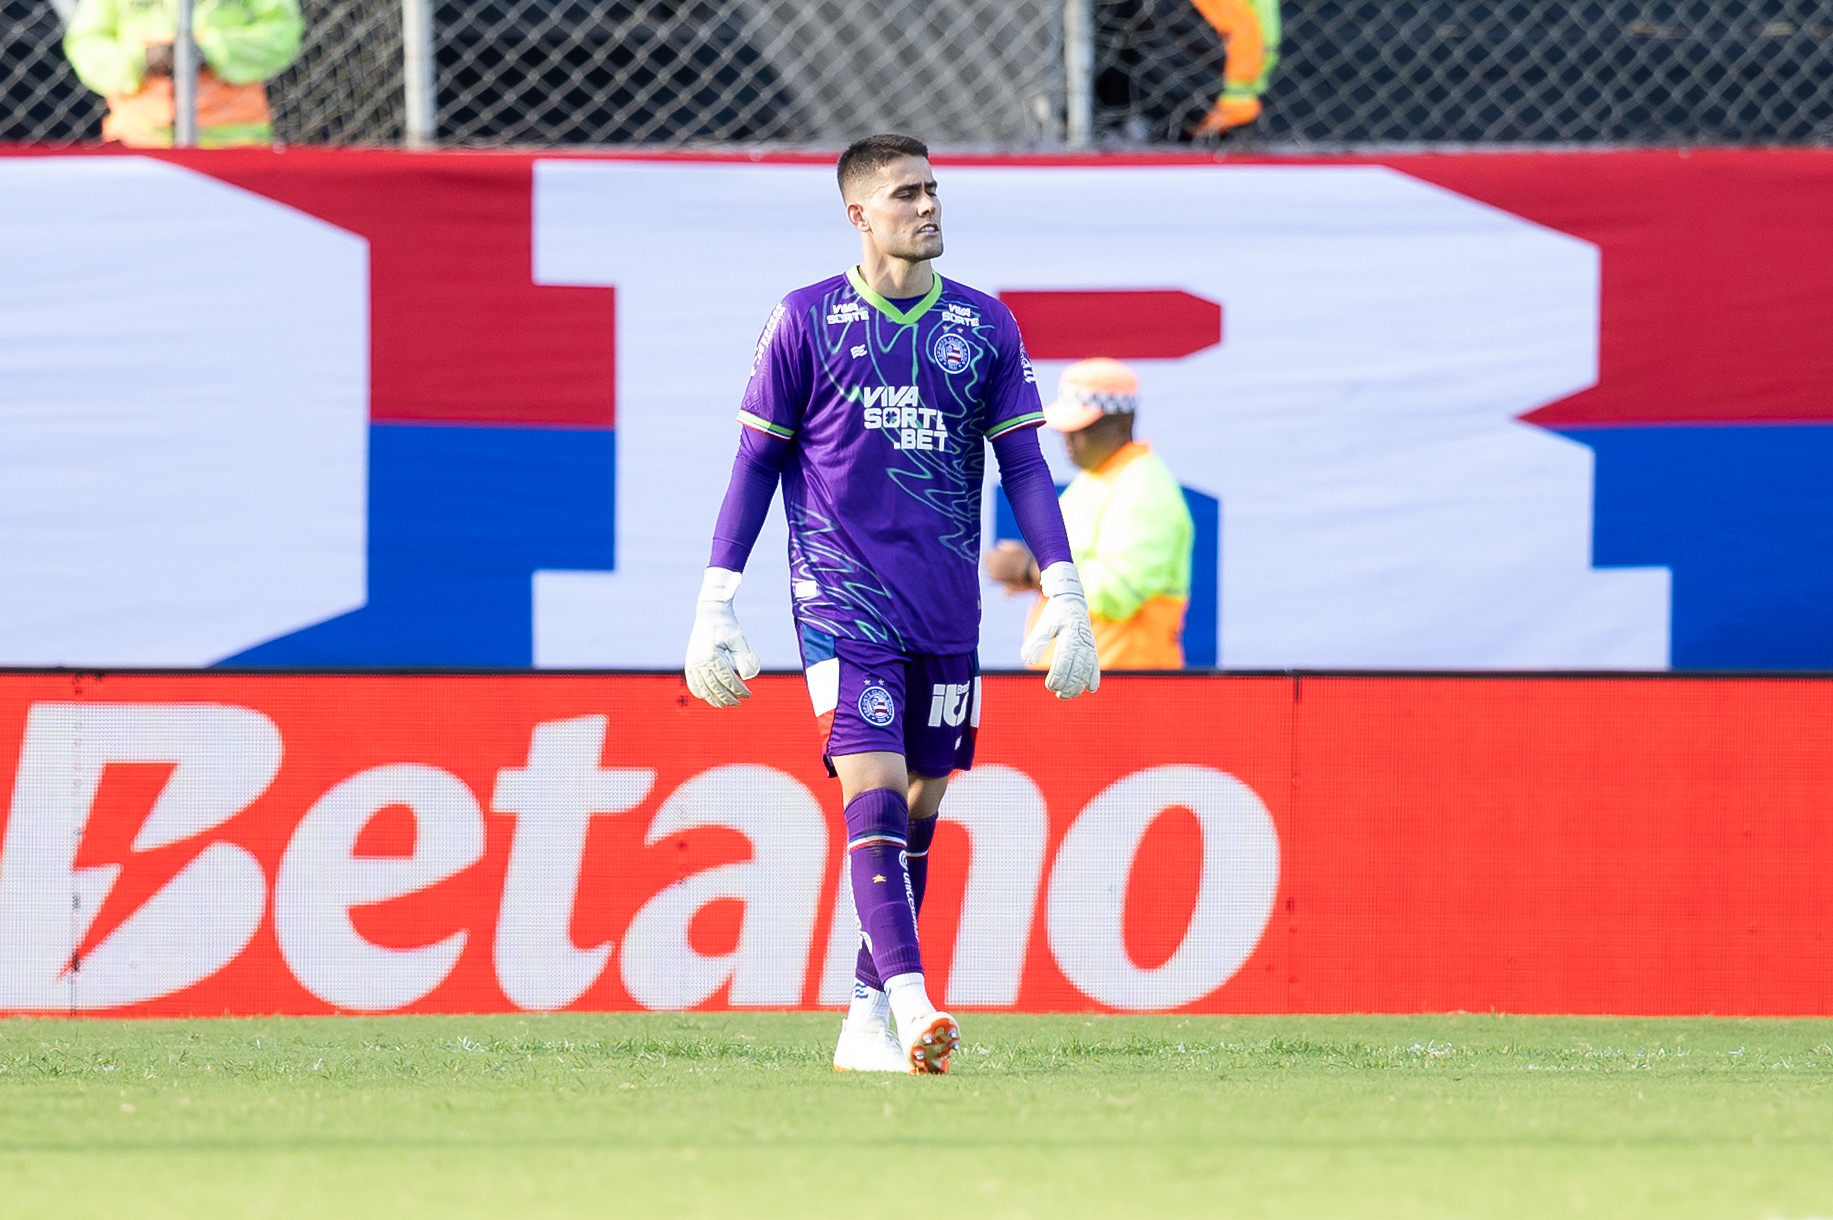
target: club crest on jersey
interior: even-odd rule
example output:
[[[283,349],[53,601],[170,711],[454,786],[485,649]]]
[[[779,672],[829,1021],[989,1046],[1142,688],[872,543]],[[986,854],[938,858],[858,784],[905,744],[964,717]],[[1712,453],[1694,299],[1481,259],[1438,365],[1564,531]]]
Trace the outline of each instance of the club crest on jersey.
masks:
[[[941,332],[936,338],[932,347],[932,354],[937,364],[947,373],[954,374],[965,371],[970,366],[973,350],[968,340],[954,332]]]
[[[864,688],[859,697],[858,706],[861,717],[868,723],[877,727],[886,727],[892,724],[895,718],[895,706],[889,691],[883,685],[873,684]]]

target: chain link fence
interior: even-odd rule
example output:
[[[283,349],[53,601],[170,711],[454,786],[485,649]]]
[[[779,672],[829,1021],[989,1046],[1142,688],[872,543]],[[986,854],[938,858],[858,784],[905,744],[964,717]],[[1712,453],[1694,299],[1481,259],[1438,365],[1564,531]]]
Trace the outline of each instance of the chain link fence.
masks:
[[[0,106],[0,142],[67,142],[98,137],[105,108],[100,98],[86,91],[64,59],[60,44],[65,17],[47,0],[0,0]]]
[[[1593,0],[1286,0],[1283,53],[1260,122],[1231,139],[1239,145],[1290,148],[1423,143],[1824,144],[1833,140],[1833,3],[1828,0]],[[1214,101],[1225,59],[1219,41],[1186,0],[1117,0],[1096,6],[1095,129],[1103,142],[1126,144],[1178,142]]]
[[[1020,148],[1056,145],[1065,137],[1064,0],[433,0],[437,141],[448,146],[745,143],[836,145],[870,130],[911,130],[941,145]],[[1318,148],[1412,143],[1833,144],[1833,0],[1591,0],[1286,0],[1283,53],[1259,123],[1226,139],[1242,148]],[[1188,0],[1093,0],[1093,140],[1106,146],[1177,144],[1212,102],[1223,75],[1223,46]],[[398,0],[304,0],[308,35],[296,64],[270,84],[278,138],[293,143],[390,144],[405,137],[402,19]],[[103,107],[72,74],[61,53],[61,0],[0,0],[0,140],[61,143],[96,139]]]
[[[439,137],[460,144],[554,143],[641,144],[705,142],[844,143],[866,131],[915,129],[944,142],[1015,146],[1043,143],[1058,135],[1063,60],[1058,0],[655,0],[537,4],[471,0],[435,6]]]

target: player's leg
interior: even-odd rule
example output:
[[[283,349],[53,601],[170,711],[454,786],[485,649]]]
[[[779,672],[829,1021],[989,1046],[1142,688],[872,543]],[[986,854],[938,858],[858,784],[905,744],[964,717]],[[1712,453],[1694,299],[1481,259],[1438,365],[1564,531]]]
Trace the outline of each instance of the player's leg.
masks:
[[[830,756],[830,766],[841,780],[848,836],[846,863],[862,934],[852,1000],[833,1058],[837,1069],[909,1072],[911,1068],[904,1047],[891,1028],[892,998],[881,978],[880,963],[893,975],[921,977],[907,872],[902,866],[907,817],[898,794],[905,775],[902,755],[890,752],[874,751]]]
[[[929,854],[938,822],[939,808],[949,782],[949,777],[911,774],[908,786],[909,826],[906,855],[914,906],[919,918],[923,907],[927,885]]]
[[[844,1019],[832,1060],[836,1070],[905,1072],[909,1070],[901,1044],[890,1028],[890,1004],[862,938],[851,1005]],[[823,760],[831,775],[837,775],[834,754],[858,748],[862,727],[850,722],[858,718],[857,700],[862,692],[854,689],[847,710],[840,711],[841,665],[834,636],[805,625],[798,634],[812,706],[823,738]],[[866,725],[863,731],[869,745],[872,726]],[[841,722],[838,738],[835,733],[836,718]]]
[[[863,937],[897,1023],[899,1038],[912,1071],[940,1074],[948,1071],[948,1058],[958,1042],[959,1031],[952,1018],[936,1009],[927,992],[917,936],[915,903],[909,880],[906,853],[909,827],[908,780],[902,755],[881,751],[833,756],[833,766],[842,783],[848,832],[849,873]]]
[[[904,750],[900,761],[909,769],[904,794],[908,819],[903,857],[910,888],[912,919],[921,911],[926,891],[929,855],[937,825],[939,809],[953,771],[971,766],[975,731],[978,721],[978,667],[972,653],[949,656],[919,654],[909,657],[906,678],[907,707],[901,700]],[[959,1027],[945,1014],[938,1014],[929,1034],[912,1030],[911,1020],[894,997],[898,1010],[898,1029],[906,1045],[924,1053],[918,1065],[929,1071],[947,1071],[947,1059],[959,1039]],[[862,952],[862,966],[876,967],[877,975],[890,979],[884,963],[868,960]],[[873,782],[890,783],[890,773],[879,773]]]
[[[909,778],[907,792],[909,827],[907,835],[906,862],[915,911],[920,919],[926,891],[928,855],[936,828],[940,802],[947,788],[948,777],[932,777],[912,774]],[[882,993],[882,986],[870,953],[862,942],[856,962],[856,997],[861,989]]]
[[[864,1065],[883,1057],[878,1048],[888,1044],[897,1070],[905,1070],[902,1047],[890,1029],[891,1007],[870,951],[863,936],[857,952],[852,998],[835,1057],[836,1066],[846,1070],[871,1070]],[[936,825],[940,802],[948,779],[911,775],[907,788],[910,813],[905,864],[915,911],[920,918],[926,890],[928,854]]]
[[[943,1013],[941,1025],[925,991],[905,855],[909,827],[908,778],[902,752],[908,659],[895,651],[858,641],[837,641],[831,718],[826,753],[830,770],[841,780],[848,836],[848,873],[871,970],[856,989],[857,1000],[841,1035],[845,1044],[852,1026],[870,1017],[873,978],[881,980],[886,1002],[898,1020],[900,1044],[917,1042],[900,1048],[911,1070],[942,1071],[956,1031]],[[836,1065],[845,1067],[837,1050]]]
[[[929,856],[941,804],[953,772],[971,768],[978,721],[979,691],[977,660],[973,654],[923,655],[912,657],[909,685],[914,701],[913,714],[905,724],[905,755],[910,774],[908,793],[910,827],[907,839],[907,857],[915,907],[920,917],[926,893]]]

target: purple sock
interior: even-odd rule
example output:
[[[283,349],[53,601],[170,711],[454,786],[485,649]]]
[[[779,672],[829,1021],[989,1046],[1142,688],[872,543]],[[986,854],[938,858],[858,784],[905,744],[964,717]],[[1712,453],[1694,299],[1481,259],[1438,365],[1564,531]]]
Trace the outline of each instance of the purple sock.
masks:
[[[926,890],[928,854],[939,818],[931,817],[926,819],[909,819],[907,840],[906,865],[915,912],[920,915]],[[883,985],[871,954],[862,942],[857,956],[855,976],[856,982],[874,990],[883,991]]]
[[[923,906],[927,882],[928,856],[939,818],[933,816],[926,819],[910,818],[906,849],[907,868],[916,912],[920,915]]]
[[[844,808],[849,837],[849,869],[856,909],[876,978],[859,980],[878,987],[878,980],[923,971],[916,933],[914,898],[905,861],[909,820],[905,796],[889,789],[875,789],[860,794]]]

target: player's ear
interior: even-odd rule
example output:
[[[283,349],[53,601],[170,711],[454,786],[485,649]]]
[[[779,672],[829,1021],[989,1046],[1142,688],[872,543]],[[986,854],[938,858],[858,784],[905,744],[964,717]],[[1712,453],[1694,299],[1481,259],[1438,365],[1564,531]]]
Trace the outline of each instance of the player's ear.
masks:
[[[861,232],[870,232],[870,225],[865,215],[863,205],[856,202],[847,202],[846,207],[846,213],[849,221],[855,229]]]

